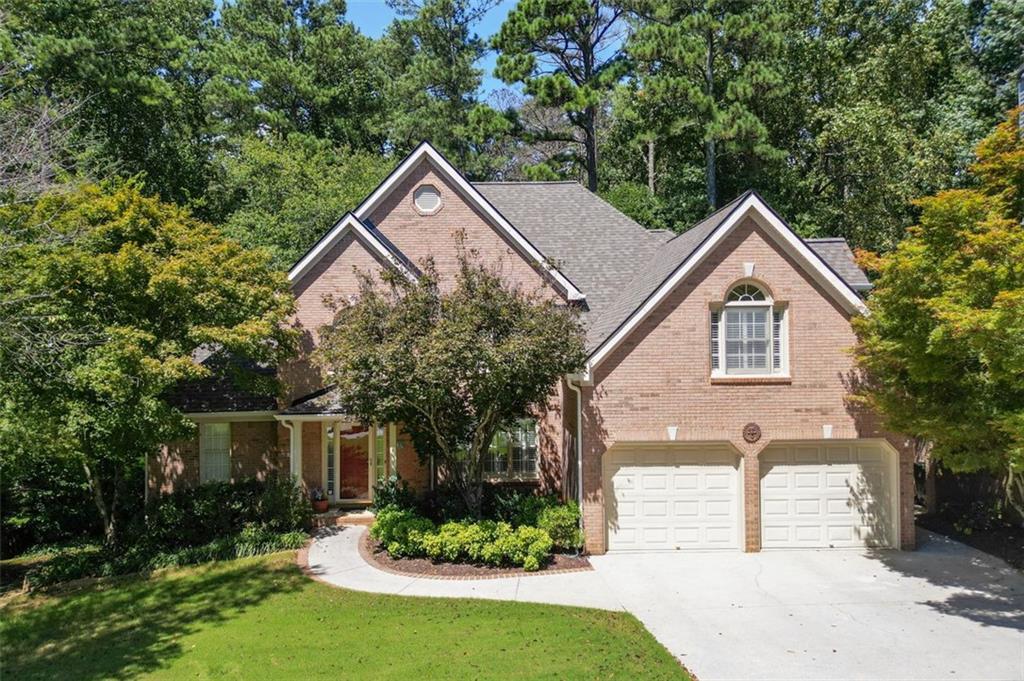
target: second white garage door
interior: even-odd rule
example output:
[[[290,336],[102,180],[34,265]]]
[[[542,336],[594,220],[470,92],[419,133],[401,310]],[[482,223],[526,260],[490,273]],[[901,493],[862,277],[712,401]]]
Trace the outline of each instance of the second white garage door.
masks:
[[[704,549],[739,549],[741,524],[738,456],[725,446],[632,447],[619,445],[606,454],[606,482],[608,534],[609,551]]]
[[[896,457],[883,444],[872,441],[771,444],[760,455],[761,477],[762,548],[831,548],[873,546],[885,547],[894,546],[897,491]]]

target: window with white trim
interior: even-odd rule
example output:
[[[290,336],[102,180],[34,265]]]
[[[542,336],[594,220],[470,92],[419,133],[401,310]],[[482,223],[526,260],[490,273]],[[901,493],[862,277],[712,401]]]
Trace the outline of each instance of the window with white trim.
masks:
[[[497,432],[492,440],[491,446],[482,464],[485,476],[491,478],[504,478],[523,479],[536,478],[538,461],[537,444],[537,421],[533,419],[523,419],[516,422],[515,426],[509,430]]]
[[[415,188],[413,198],[414,204],[419,212],[425,214],[432,214],[440,210],[442,202],[440,192],[434,185],[429,184],[425,184]]]
[[[749,283],[741,283],[730,290],[724,303],[711,311],[710,323],[711,366],[713,375],[760,376],[785,375],[788,369],[785,315],[785,308],[774,303],[769,295],[759,286]]]
[[[200,483],[230,480],[230,423],[201,423],[199,428]]]

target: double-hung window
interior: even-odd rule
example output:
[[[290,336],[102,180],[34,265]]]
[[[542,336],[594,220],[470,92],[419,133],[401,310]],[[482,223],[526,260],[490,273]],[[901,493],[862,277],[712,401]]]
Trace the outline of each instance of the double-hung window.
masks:
[[[746,283],[735,286],[729,293],[724,303],[711,311],[711,361],[712,375],[760,376],[785,374],[787,370],[786,347],[785,308],[775,304],[763,289],[753,284]]]
[[[230,480],[230,423],[201,423],[199,428],[200,483]]]
[[[483,466],[485,476],[491,478],[531,479],[537,477],[538,454],[537,449],[537,423],[535,419],[523,419],[516,422],[512,428],[495,434],[488,452],[484,459]]]

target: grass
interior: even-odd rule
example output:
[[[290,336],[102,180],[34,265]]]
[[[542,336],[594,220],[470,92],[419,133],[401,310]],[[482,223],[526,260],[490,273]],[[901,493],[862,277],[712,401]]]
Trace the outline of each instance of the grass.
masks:
[[[588,609],[464,599],[427,599],[368,594],[339,589],[306,578],[295,565],[293,552],[161,572],[148,578],[134,577],[106,581],[69,591],[8,597],[0,609],[0,642],[4,678],[21,679],[195,678],[398,679],[423,678],[524,679],[528,678],[689,679],[682,667],[631,615]]]

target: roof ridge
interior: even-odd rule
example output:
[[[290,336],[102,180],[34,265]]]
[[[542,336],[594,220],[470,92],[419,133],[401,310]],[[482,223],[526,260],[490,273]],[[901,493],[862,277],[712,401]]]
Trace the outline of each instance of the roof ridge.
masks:
[[[492,181],[474,181],[470,183],[474,185],[524,185],[528,184],[547,185],[576,185],[582,187],[579,182],[572,180],[553,180],[549,181],[539,180],[496,180]]]
[[[752,189],[748,189],[727,203],[718,208],[711,213],[705,216],[689,226],[686,230],[680,232],[666,243],[670,243],[718,214],[726,210],[734,207],[734,205],[744,200],[755,193]]]
[[[848,243],[846,238],[842,237],[809,237],[804,239],[804,241],[809,242],[846,242]]]

